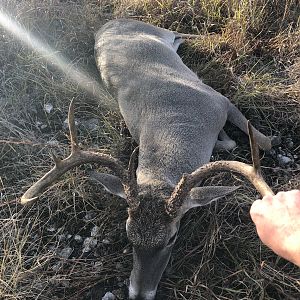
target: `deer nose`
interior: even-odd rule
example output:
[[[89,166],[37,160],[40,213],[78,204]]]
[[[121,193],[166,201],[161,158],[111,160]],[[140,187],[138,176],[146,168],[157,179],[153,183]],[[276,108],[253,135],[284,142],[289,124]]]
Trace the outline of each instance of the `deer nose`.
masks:
[[[130,283],[129,290],[129,299],[132,300],[154,300],[155,298],[156,293],[156,289],[154,290],[145,291],[147,290],[138,290],[134,289],[132,285]]]

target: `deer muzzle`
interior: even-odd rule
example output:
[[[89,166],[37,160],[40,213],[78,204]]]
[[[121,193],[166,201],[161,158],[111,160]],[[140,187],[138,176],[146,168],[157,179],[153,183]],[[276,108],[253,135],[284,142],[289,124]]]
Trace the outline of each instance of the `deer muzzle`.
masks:
[[[165,269],[168,263],[171,253],[173,247],[165,247],[161,249],[142,250],[138,249],[133,249],[133,269],[131,273],[130,279],[129,294],[129,299],[134,300],[151,300],[155,299],[156,292],[158,284]]]

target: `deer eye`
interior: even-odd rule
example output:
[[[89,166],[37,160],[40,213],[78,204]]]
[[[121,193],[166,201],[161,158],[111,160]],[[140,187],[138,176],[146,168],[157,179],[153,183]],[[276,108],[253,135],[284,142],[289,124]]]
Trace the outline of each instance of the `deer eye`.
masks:
[[[177,233],[175,233],[169,240],[168,244],[167,245],[167,246],[171,246],[175,241],[177,236]]]

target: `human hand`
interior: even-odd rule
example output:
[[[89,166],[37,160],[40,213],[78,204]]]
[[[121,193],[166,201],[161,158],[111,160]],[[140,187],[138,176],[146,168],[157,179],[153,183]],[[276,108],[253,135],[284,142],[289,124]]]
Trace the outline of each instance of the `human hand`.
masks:
[[[277,254],[299,266],[300,266],[300,190],[294,190],[286,192],[280,192],[274,196],[270,195],[265,196],[262,200],[257,200],[251,205],[250,214],[252,219],[256,226],[257,232],[262,242],[270,248]]]

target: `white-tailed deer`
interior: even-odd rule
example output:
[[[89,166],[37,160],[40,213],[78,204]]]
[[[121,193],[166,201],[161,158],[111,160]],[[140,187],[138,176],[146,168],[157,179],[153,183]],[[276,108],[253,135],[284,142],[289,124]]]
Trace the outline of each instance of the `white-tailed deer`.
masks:
[[[182,41],[181,35],[176,33],[137,21],[121,19],[108,22],[97,32],[95,48],[97,64],[103,81],[117,99],[120,110],[132,136],[139,145],[139,151],[134,151],[127,170],[115,159],[108,155],[82,150],[78,148],[74,122],[74,103],[70,103],[69,124],[72,152],[70,156],[63,160],[54,157],[55,167],[26,191],[21,200],[24,204],[32,202],[50,185],[69,169],[85,163],[96,163],[110,168],[116,175],[93,172],[92,177],[104,186],[106,190],[125,199],[129,205],[126,227],[127,235],[133,246],[133,269],[130,276],[129,299],[154,299],[161,276],[169,260],[176,239],[181,218],[191,208],[205,205],[234,191],[238,187],[220,186],[197,187],[203,178],[216,171],[227,171],[240,173],[250,180],[261,194],[273,193],[260,175],[257,143],[263,149],[270,149],[271,140],[247,124],[247,120],[229,100],[202,82],[182,61],[176,52]],[[209,163],[214,147],[229,149],[235,147],[235,142],[228,138],[223,128],[227,119],[250,135],[254,167],[235,161],[221,161]]]

